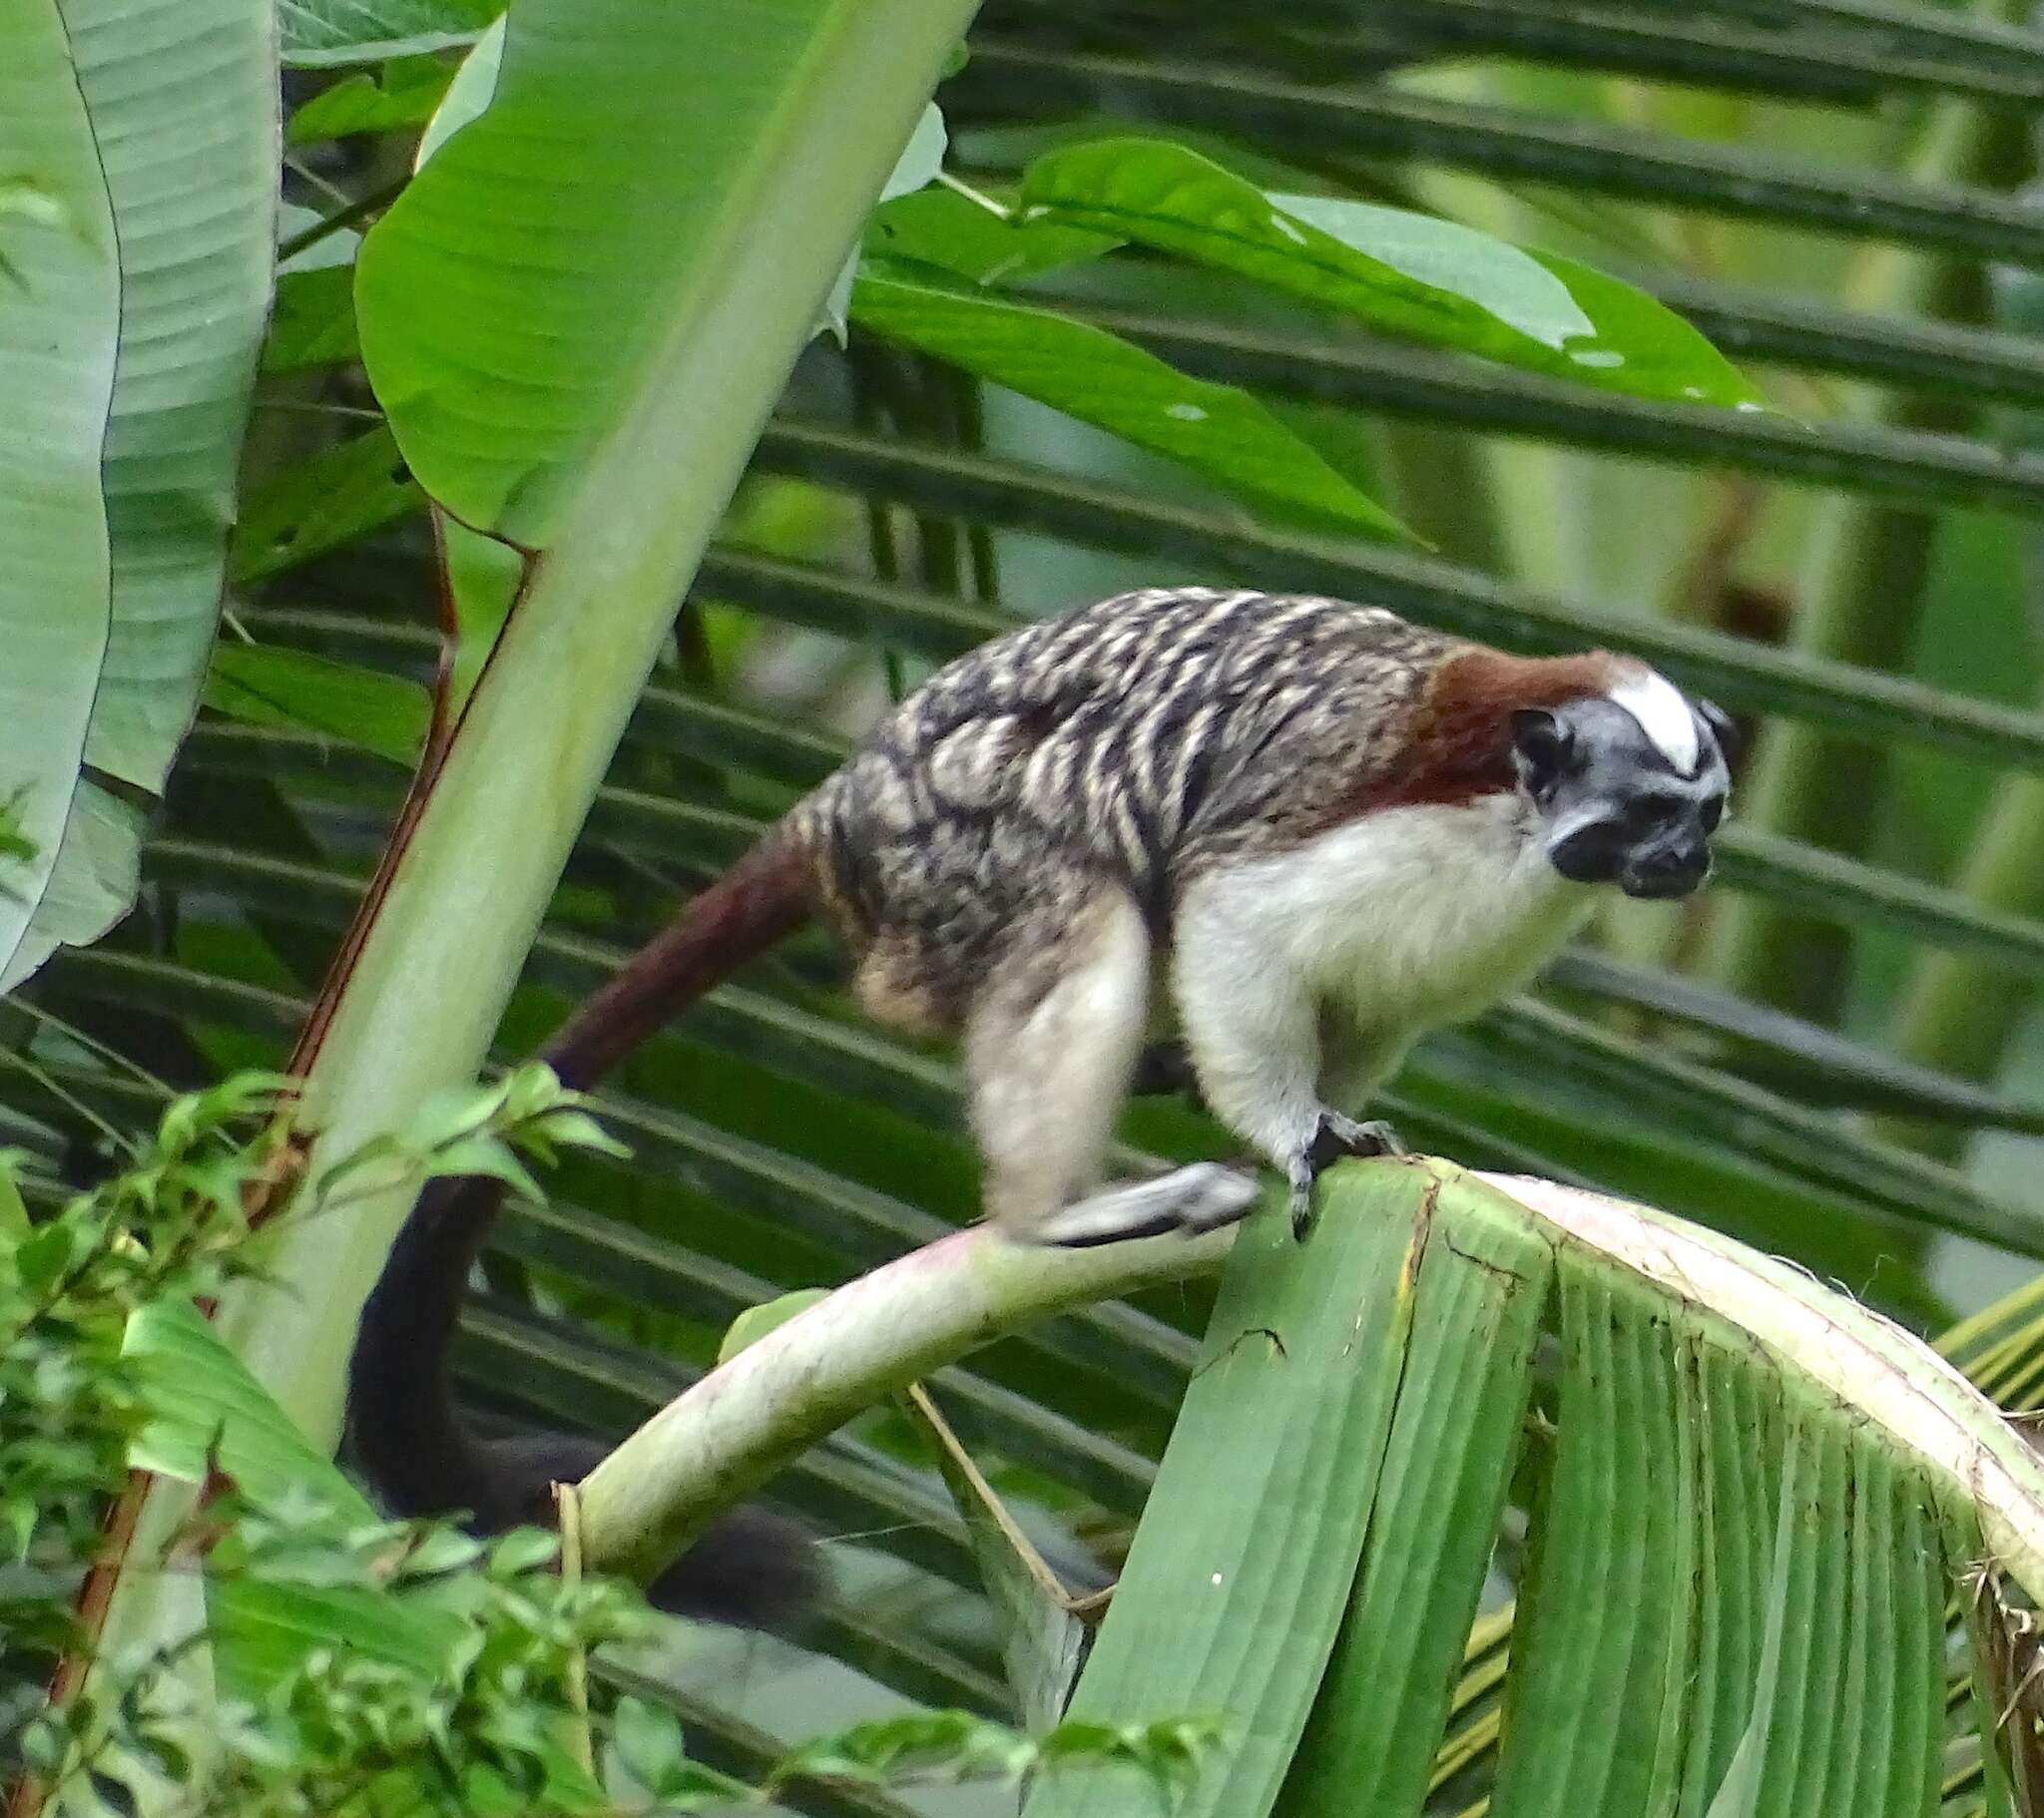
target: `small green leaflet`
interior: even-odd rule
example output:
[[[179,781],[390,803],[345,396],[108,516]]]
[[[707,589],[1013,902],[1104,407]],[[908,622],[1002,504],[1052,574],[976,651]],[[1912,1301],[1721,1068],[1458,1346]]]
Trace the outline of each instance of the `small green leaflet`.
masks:
[[[293,148],[357,134],[377,133],[425,122],[439,105],[453,74],[451,67],[436,57],[393,58],[377,75],[362,72],[351,75],[305,102],[289,117],[284,142]]]
[[[921,350],[1184,464],[1260,505],[1381,539],[1410,538],[1412,533],[1355,487],[1247,391],[1189,377],[1111,332],[1050,311],[952,285],[940,275],[868,260],[862,266],[852,301],[852,317],[861,327]]]
[[[288,569],[422,508],[423,497],[409,476],[388,428],[380,425],[357,437],[325,448],[298,464],[278,471],[247,496],[230,548],[230,572],[235,583],[245,586]]]
[[[864,235],[864,249],[871,257],[909,260],[942,269],[981,285],[1012,283],[1054,269],[1099,257],[1122,243],[1120,238],[1043,220],[1026,221],[1000,214],[949,189],[929,188],[889,201],[876,210]]]
[[[409,680],[285,648],[225,642],[216,650],[203,698],[207,707],[250,723],[307,728],[365,748],[403,764],[412,764],[422,746],[430,717],[430,698],[425,687]]]

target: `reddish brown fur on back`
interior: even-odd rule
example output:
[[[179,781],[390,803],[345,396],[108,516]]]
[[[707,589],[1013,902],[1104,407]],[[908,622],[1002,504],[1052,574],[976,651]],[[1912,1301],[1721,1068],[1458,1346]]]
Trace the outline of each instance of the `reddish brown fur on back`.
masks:
[[[1607,690],[1616,679],[1615,659],[1602,652],[1555,658],[1521,658],[1475,644],[1452,653],[1437,667],[1412,716],[1406,748],[1397,763],[1342,803],[1341,820],[1380,808],[1421,804],[1458,805],[1514,786],[1510,717],[1516,708],[1559,705]]]

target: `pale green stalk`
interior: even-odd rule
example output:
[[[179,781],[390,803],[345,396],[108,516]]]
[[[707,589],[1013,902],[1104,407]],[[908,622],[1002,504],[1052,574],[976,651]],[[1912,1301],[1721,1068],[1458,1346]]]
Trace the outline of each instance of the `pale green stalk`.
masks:
[[[645,387],[596,456],[483,679],[354,968],[306,1083],[306,1119],[320,1131],[311,1170],[405,1122],[428,1095],[474,1076],[627,718],[673,623],[674,613],[849,243],[975,7],[872,0],[814,86],[769,204],[726,248],[725,278],[702,318],[675,320]],[[286,1318],[266,1290],[242,1294],[223,1313],[223,1328],[268,1390],[316,1437],[337,1432],[343,1360],[356,1312],[407,1202],[392,1194],[367,1205],[344,1228],[305,1226],[281,1243],[274,1262],[284,1292],[296,1288],[305,1304]]]
[[[306,1121],[319,1132],[307,1164],[313,1174],[370,1138],[404,1126],[430,1096],[474,1078],[567,856],[696,566],[863,219],[975,9],[970,0],[868,0],[847,10],[830,57],[816,60],[771,152],[776,180],[765,202],[709,248],[724,276],[701,310],[666,323],[642,385],[592,454],[529,589],[484,677],[343,990],[305,1086]],[[220,1328],[270,1393],[315,1441],[336,1437],[355,1317],[410,1195],[394,1191],[363,1201],[346,1216],[285,1227],[272,1251],[273,1282],[236,1288],[221,1307]],[[104,1639],[116,1649],[151,1633],[147,1599],[121,1601]]]
[[[842,1287],[758,1339],[645,1424],[594,1471],[581,1487],[583,1556],[592,1568],[648,1577],[670,1562],[710,1518],[856,1414],[1007,1332],[1084,1304],[1213,1271],[1225,1258],[1237,1234],[1234,1227],[1196,1237],[1173,1235],[1090,1248],[1058,1249],[1019,1243],[982,1224],[945,1237]]]

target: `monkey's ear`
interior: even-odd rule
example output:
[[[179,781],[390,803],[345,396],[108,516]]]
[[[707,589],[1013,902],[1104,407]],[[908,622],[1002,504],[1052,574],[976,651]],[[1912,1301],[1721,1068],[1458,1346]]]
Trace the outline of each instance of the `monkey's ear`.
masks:
[[[1512,743],[1521,780],[1536,797],[1542,796],[1568,763],[1575,743],[1573,730],[1556,712],[1544,707],[1523,707],[1514,709],[1509,717]]]
[[[1711,731],[1726,764],[1730,766],[1737,756],[1743,742],[1736,722],[1715,703],[1703,697],[1696,697],[1695,704],[1699,714]]]

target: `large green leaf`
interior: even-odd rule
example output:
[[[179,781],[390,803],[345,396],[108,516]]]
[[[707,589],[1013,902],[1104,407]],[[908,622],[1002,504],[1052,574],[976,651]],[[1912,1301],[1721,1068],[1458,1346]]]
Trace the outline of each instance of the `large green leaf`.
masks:
[[[1559,1431],[1533,1518],[1536,1561],[1513,1644],[1498,1811],[1631,1813],[1675,1799],[1696,1810],[1725,1792],[1736,1759],[1758,1738],[1769,1768],[1758,1810],[1907,1813],[1934,1810],[1943,1747],[1944,1601],[1966,1559],[1941,1533],[1949,1501],[2017,1473],[2033,1550],[2043,1487],[2033,1460],[1977,1403],[1972,1411],[1928,1356],[1797,1278],[1666,1226],[1628,1230],[1619,1208],[1546,1190],[1530,1203],[1562,1218]],[[1399,1674],[1328,1682],[1314,1723],[1353,1747],[1366,1741]],[[1432,1208],[1460,1251],[1500,1203],[1460,1197],[1450,1183]],[[1403,1392],[1423,1406],[1445,1398],[1454,1379],[1411,1369]],[[1377,1541],[1399,1530],[1373,1526],[1352,1620],[1365,1616]],[[1425,1775],[1408,1773],[1397,1800],[1370,1809],[1416,1810]],[[1471,1598],[1488,1553],[1475,1548],[1455,1575]],[[1779,1678],[1755,1662],[1787,1641]],[[1330,1772],[1338,1759],[1306,1754],[1299,1772]],[[1433,1286],[1422,1263],[1418,1291],[1422,1321]],[[1439,1661],[1416,1675],[1421,1686],[1445,1683]],[[1754,1710],[1757,1687],[1774,1696],[1772,1710]]]
[[[774,115],[791,71],[846,50],[857,27],[828,9],[784,4],[754,12],[743,34],[711,11],[654,14],[626,0],[561,13],[520,14],[512,20],[493,97],[485,114],[441,148],[366,239],[358,262],[357,305],[364,358],[404,455],[429,495],[464,522],[532,548],[547,544],[596,439],[661,351],[661,327],[681,306],[706,307],[723,275],[704,247],[740,230],[761,205],[766,185],[789,175],[753,159],[757,132],[787,129]],[[572,220],[572,255],[563,258],[563,231]]]
[[[96,768],[143,789],[158,792],[194,712],[219,612],[238,463],[270,292],[277,160],[276,75],[271,0],[182,0],[165,32],[159,9],[133,0],[63,0],[83,92],[110,190],[122,268],[121,345],[103,459],[112,560],[112,627],[86,756]]]
[[[1190,1814],[1268,1812],[1301,1734],[1369,1529],[1415,1313],[1411,1287],[1423,1267],[1428,1232],[1395,1175],[1382,1173],[1322,1227],[1315,1266],[1283,1268],[1294,1245],[1285,1220],[1253,1221],[1233,1258],[1154,1495],[1154,1507],[1179,1511],[1177,1521],[1144,1526],[1069,1708],[1076,1719],[1121,1723],[1135,1707],[1226,1716],[1231,1726],[1229,1754],[1203,1777],[1186,1809]],[[1044,1785],[1024,1807],[1032,1818],[1097,1809],[1107,1790],[1090,1775]],[[1225,1471],[1202,1437],[1230,1433]]]
[[[0,984],[17,983],[63,939],[96,935],[105,918],[75,902],[45,909],[61,859],[110,634],[110,553],[100,466],[114,383],[121,291],[113,209],[64,17],[53,0],[9,0],[0,24],[10,54],[0,66],[0,619],[10,651],[0,682],[0,785],[19,844],[0,862]]]
[[[1980,1390],[2008,1408],[2032,1403],[2036,1384],[2044,1370],[2044,1323],[2036,1314],[2044,1295],[2044,1277],[2039,1277],[1943,1334],[1936,1345]],[[1494,1693],[1501,1682],[1514,1611],[1509,1605],[1478,1623],[1471,1635],[1463,1672],[1454,1692],[1455,1717],[1437,1760],[1434,1784],[1493,1762],[1500,1731]],[[1979,1780],[1978,1762],[1947,1777],[1946,1798],[1962,1797]],[[1987,1703],[1990,1721],[2004,1711],[2011,1689],[2005,1687]],[[1962,1673],[1955,1687],[1947,1687],[1948,1704],[1963,1695],[1966,1675]],[[1984,1613],[1978,1600],[1968,1597],[1967,1620]],[[2001,1814],[2011,1808],[1991,1801],[1987,1809]],[[1989,1631],[1983,1626],[1975,1644]]]
[[[1169,142],[1120,140],[1073,147],[1041,158],[1024,174],[1018,198],[1025,222],[1033,215],[1221,266],[1397,334],[1641,396],[1758,407],[1756,393],[1697,331],[1644,293],[1571,260],[1526,252],[1459,225],[1337,197],[1269,194],[1214,162]]]
[[[19,450],[33,449],[37,474],[25,486],[0,476],[1,510],[38,512],[3,541],[24,553],[16,574],[38,605],[7,613],[20,640],[10,676],[34,700],[6,717],[13,732],[37,745],[36,775],[20,775],[22,828],[39,853],[9,885],[10,913],[28,917],[10,932],[0,988],[18,983],[60,943],[96,939],[133,901],[141,817],[130,791],[158,792],[193,714],[219,611],[237,464],[268,292],[275,189],[275,70],[268,0],[198,0],[164,30],[144,30],[131,0],[70,0],[39,21],[24,13],[13,39],[62,52],[62,61],[18,63],[9,114],[19,140],[7,162],[21,173],[10,223],[20,293],[0,307],[63,312],[63,326],[38,328],[24,313],[4,332],[29,366],[0,376]],[[75,457],[89,448],[104,497],[88,514],[76,498]],[[57,509],[71,514],[63,576],[40,566]],[[70,362],[63,427],[37,395],[62,362]],[[66,150],[58,122],[82,105],[86,136]],[[118,352],[102,338],[108,300],[118,299]],[[66,229],[61,253],[34,243],[53,227]],[[56,161],[77,165],[69,195]],[[81,746],[75,735],[81,702],[90,710]]]

